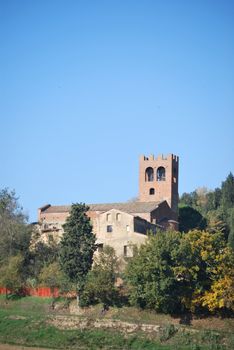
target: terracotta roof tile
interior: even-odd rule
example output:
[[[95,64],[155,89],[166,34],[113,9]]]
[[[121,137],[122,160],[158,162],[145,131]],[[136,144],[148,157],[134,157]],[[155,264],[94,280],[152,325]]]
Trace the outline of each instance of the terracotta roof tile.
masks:
[[[105,212],[111,209],[116,209],[129,213],[144,213],[149,212],[149,213],[156,209],[161,202],[125,202],[123,203],[115,203],[93,204],[87,204],[87,205],[90,209],[90,211],[96,211]],[[43,212],[50,213],[60,213],[69,212],[71,208],[71,204],[66,206],[50,206],[44,209],[45,210],[42,209]]]

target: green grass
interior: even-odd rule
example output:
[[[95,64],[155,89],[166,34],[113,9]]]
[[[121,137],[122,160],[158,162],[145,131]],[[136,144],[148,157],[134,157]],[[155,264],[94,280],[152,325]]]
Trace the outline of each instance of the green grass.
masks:
[[[140,310],[133,307],[126,307],[118,308],[116,307],[111,310],[109,318],[110,317],[114,319],[118,319],[124,321],[137,323],[138,322],[142,323],[157,324],[161,325],[166,324],[171,321],[171,318],[167,316],[169,315],[159,314],[154,313],[156,312],[151,312],[148,310]]]
[[[48,298],[25,297],[6,301],[1,295],[0,300],[0,343],[7,343],[31,346],[44,347],[53,349],[83,349],[87,350],[110,349],[126,349],[170,350],[230,350],[234,348],[234,338],[231,334],[231,330],[227,328],[218,331],[210,329],[206,330],[197,329],[189,327],[184,327],[178,324],[172,324],[173,318],[165,315],[158,315],[154,313],[139,310],[132,308],[112,309],[107,313],[106,318],[119,319],[124,321],[160,324],[162,326],[162,330],[158,336],[147,335],[140,332],[133,335],[127,335],[120,332],[102,329],[68,330],[60,330],[48,323],[50,316],[57,313],[51,309],[52,299]],[[100,305],[95,308],[89,309],[83,317],[98,318],[100,311]]]
[[[142,338],[139,336],[132,336],[125,338],[121,333],[102,330],[59,330],[52,326],[47,325],[44,320],[38,321],[33,318],[19,319],[12,319],[4,313],[0,312],[0,343],[9,343],[9,338],[11,344],[17,344],[29,346],[47,347],[61,349],[140,349],[156,349],[169,350],[172,348],[167,345],[162,345],[155,341]]]

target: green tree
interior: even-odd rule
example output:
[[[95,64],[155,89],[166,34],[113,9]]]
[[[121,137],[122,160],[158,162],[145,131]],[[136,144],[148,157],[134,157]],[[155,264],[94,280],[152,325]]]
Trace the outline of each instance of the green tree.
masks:
[[[168,232],[160,233],[150,239],[136,251],[136,253],[127,266],[126,275],[129,287],[131,303],[138,306],[153,309],[160,312],[168,313],[188,310],[194,312],[198,312],[202,310],[217,311],[233,310],[234,305],[233,292],[233,278],[234,274],[233,263],[234,256],[232,251],[226,244],[223,234],[219,232],[210,233],[205,231],[194,230],[185,234],[181,234],[174,232]]]
[[[228,197],[222,193],[224,191],[217,187],[213,192],[204,187],[201,187],[190,193],[185,193],[181,196],[179,205],[180,217],[180,231],[186,232],[191,229],[203,229],[209,227],[209,231],[215,231],[221,229],[227,239],[228,233],[228,217],[229,219],[227,208],[225,209],[222,203],[225,202],[222,197]],[[227,187],[226,180],[223,184],[223,188],[228,187],[227,191],[225,190],[224,192],[229,192],[230,188],[232,187],[230,179],[228,180],[229,185]],[[207,227],[206,224],[206,219],[207,221]],[[230,206],[230,200],[229,203]]]
[[[59,264],[58,261],[55,261],[51,263],[47,265],[46,265],[42,268],[38,277],[40,285],[50,288],[54,299],[55,296],[55,292],[56,288],[60,290],[59,291],[62,295],[66,296],[71,293],[74,289],[74,287],[69,281],[67,277],[66,277]],[[53,305],[54,305],[54,301],[53,299],[52,304]]]
[[[221,191],[222,189],[222,196],[221,200],[224,210],[234,207],[234,177],[232,173],[230,173],[226,179],[222,184]]]
[[[27,225],[27,218],[24,214],[21,207],[18,202],[18,199],[15,194],[15,191],[9,191],[8,189],[4,189],[0,191],[0,262],[1,264],[7,259],[11,256],[19,254],[26,255],[28,251],[31,237],[31,233],[32,229],[31,226]]]
[[[185,241],[181,246],[181,234],[177,232],[160,232],[155,236],[150,237],[146,243],[136,250],[134,256],[128,263],[125,273],[126,278],[129,288],[130,298],[130,302],[134,305],[140,306],[142,308],[147,308],[166,313],[172,313],[182,310],[183,306],[183,299],[186,298],[190,288],[189,281],[187,281],[186,268],[189,270],[191,258],[191,249],[189,244]],[[183,268],[177,269],[181,266],[181,261],[185,262]]]
[[[202,216],[202,214],[197,210],[189,206],[180,206],[179,209],[179,219],[178,217],[179,224],[179,228],[180,232],[188,232],[188,231],[196,228],[197,229],[205,229],[206,225],[207,225],[206,218]]]
[[[206,216],[207,220],[207,224],[206,231],[210,232],[211,233],[221,232],[225,238],[226,239],[227,239],[229,230],[228,225],[226,221],[226,216],[221,206],[215,210],[212,210],[208,211]]]
[[[58,261],[59,249],[59,245],[55,242],[53,241],[48,244],[39,241],[33,246],[31,248],[28,255],[26,260],[27,264],[27,274],[32,278],[36,279],[37,283],[41,271],[43,268],[57,261]]]
[[[10,294],[18,294],[22,288],[24,284],[23,273],[22,274],[23,266],[23,262],[24,258],[20,255],[15,255],[17,256],[12,256],[1,266],[0,271],[0,285],[6,288],[6,298],[8,295],[8,291],[10,291]]]
[[[210,191],[207,195],[207,211],[215,210],[219,208],[221,204],[221,202],[222,192],[220,188],[216,188],[214,191]]]
[[[197,205],[197,193],[198,192],[194,191],[190,193],[183,193],[181,197],[180,198],[180,202],[181,206],[183,206],[196,207]]]
[[[98,254],[94,259],[94,264],[92,270],[88,274],[84,292],[86,300],[86,302],[90,303],[95,302],[102,302],[105,310],[111,305],[118,301],[118,291],[115,285],[119,267],[118,260],[115,253],[114,248],[108,246],[104,246],[103,251]]]
[[[84,288],[86,277],[92,266],[94,252],[96,248],[95,241],[95,236],[92,231],[92,226],[90,220],[86,214],[89,208],[84,204],[72,204],[70,215],[69,215],[65,224],[63,225],[64,233],[61,241],[60,256],[60,265],[62,270],[72,283],[75,283],[77,287],[77,298],[79,304],[79,296],[81,296]]]
[[[187,306],[192,312],[207,306],[209,310],[227,308],[232,308],[234,304],[228,306],[228,302],[227,299],[231,300],[230,296],[231,292],[228,291],[229,296],[227,297],[225,290],[225,286],[229,288],[229,291],[233,288],[231,283],[234,274],[233,267],[233,254],[226,244],[223,234],[219,232],[212,233],[197,230],[193,230],[183,236],[183,240],[190,244],[192,261],[191,267],[187,271],[193,292],[190,300],[187,300]],[[181,267],[185,264],[181,261]]]
[[[221,200],[222,192],[220,188],[217,188],[213,191],[209,190],[205,187],[201,187],[199,188],[198,188],[194,191],[190,193],[183,193],[181,197],[180,198],[180,202],[179,202],[181,207],[187,207],[185,206],[191,207],[196,210],[200,212],[204,217],[208,211],[212,210],[216,210],[221,204]]]
[[[55,262],[43,267],[41,271],[39,276],[39,280],[41,284],[42,285],[50,288],[53,294],[54,294],[55,289],[61,287],[64,281],[64,276],[61,270],[58,262]]]
[[[234,208],[232,208],[231,210],[230,208],[229,224],[230,229],[228,237],[228,242],[230,246],[233,250],[234,252]]]

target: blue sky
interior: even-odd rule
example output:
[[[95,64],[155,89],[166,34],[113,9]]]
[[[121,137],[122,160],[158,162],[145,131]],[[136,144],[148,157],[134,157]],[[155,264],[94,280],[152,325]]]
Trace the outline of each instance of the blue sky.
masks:
[[[233,139],[234,121],[234,2],[226,0],[120,0],[116,1],[90,0],[0,0],[0,92],[1,96],[0,113],[0,188],[8,187],[15,190],[31,220],[35,220],[37,208],[46,203],[65,204],[80,201],[88,203],[124,201],[136,196],[138,192],[138,159],[141,154],[174,153],[180,157],[179,193],[189,192],[202,185],[213,189],[221,184],[230,171],[234,172],[234,143]]]

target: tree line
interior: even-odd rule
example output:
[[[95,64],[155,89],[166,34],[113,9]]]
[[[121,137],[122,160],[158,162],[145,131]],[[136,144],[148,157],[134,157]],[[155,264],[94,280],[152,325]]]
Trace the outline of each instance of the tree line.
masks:
[[[111,305],[117,305],[127,304],[164,313],[208,313],[221,314],[234,313],[234,257],[232,241],[232,223],[231,218],[234,208],[234,183],[232,173],[222,184],[221,188],[214,191],[196,191],[191,194],[183,194],[180,200],[180,232],[173,231],[159,232],[155,235],[149,232],[147,241],[139,247],[133,246],[134,257],[121,260],[117,257],[113,248],[107,246],[100,252],[96,253],[97,248],[90,220],[87,215],[88,207],[84,204],[74,204],[64,226],[64,233],[59,245],[53,241],[47,244],[41,242],[31,245],[33,226],[27,224],[27,219],[20,206],[14,191],[3,189],[0,194],[0,286],[5,286],[13,293],[19,293],[24,286],[35,287],[41,285],[60,289],[61,293],[73,291],[77,294],[79,306],[86,306],[101,302],[106,310]],[[195,212],[199,219],[194,220]],[[219,213],[223,215],[221,221]]]
[[[196,189],[196,190],[190,193],[183,193],[179,202],[179,222],[180,226],[179,228],[181,232],[187,232],[192,229],[197,229],[206,230],[211,233],[218,231],[222,232],[225,238],[234,250],[234,177],[231,172],[227,177],[225,181],[223,181],[220,188],[219,187],[212,191],[204,187]]]

